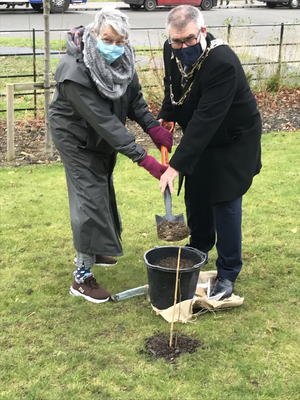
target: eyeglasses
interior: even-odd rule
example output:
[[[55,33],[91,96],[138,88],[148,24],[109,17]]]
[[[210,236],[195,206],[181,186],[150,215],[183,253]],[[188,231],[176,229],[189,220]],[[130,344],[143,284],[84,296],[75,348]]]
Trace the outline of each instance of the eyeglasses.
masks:
[[[168,38],[168,42],[174,50],[175,49],[181,49],[183,45],[184,44],[189,47],[195,45],[201,32],[201,27],[200,29],[197,36],[198,37],[187,38],[186,40],[182,41],[175,39]]]
[[[101,36],[99,36],[101,40],[107,44],[113,45],[114,43],[117,46],[121,46],[125,45],[126,41],[126,39],[121,39],[115,40],[115,41],[109,38],[101,38]]]

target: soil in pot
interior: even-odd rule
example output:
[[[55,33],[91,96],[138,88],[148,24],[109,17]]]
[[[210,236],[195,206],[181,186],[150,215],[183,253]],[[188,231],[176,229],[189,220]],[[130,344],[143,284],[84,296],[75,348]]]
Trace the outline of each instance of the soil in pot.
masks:
[[[152,305],[160,310],[166,309],[174,305],[174,295],[176,284],[176,271],[178,260],[179,248],[181,251],[179,269],[179,280],[180,284],[177,293],[177,300],[184,301],[193,298],[198,281],[200,269],[204,262],[205,258],[204,253],[199,252],[192,248],[185,246],[181,247],[175,246],[162,246],[147,251],[144,255],[144,260],[147,267],[147,271],[149,287],[149,294]]]
[[[169,257],[157,261],[157,265],[165,268],[172,269],[177,269],[177,266],[178,258],[173,257]],[[179,268],[180,270],[185,269],[192,268],[195,264],[194,260],[180,259],[180,263]]]
[[[162,358],[169,362],[175,361],[173,360],[179,357],[183,354],[191,354],[197,351],[197,348],[203,346],[203,342],[196,338],[191,338],[183,334],[177,333],[173,335],[172,347],[169,346],[170,334],[166,333],[159,333],[159,332],[148,338],[145,338],[145,350],[139,350],[140,354],[147,354],[157,359]]]
[[[179,241],[184,239],[188,237],[190,233],[190,229],[186,226],[184,222],[180,221],[171,221],[166,220],[159,222],[157,225],[157,234],[159,239],[167,241]]]

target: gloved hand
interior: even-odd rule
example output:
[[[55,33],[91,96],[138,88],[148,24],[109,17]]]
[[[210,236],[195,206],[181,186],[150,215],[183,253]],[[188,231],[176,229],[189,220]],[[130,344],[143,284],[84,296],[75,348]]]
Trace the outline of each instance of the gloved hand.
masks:
[[[148,129],[148,133],[152,140],[159,150],[161,149],[161,145],[165,146],[168,150],[168,152],[171,152],[173,141],[173,137],[171,132],[161,126],[156,126]]]
[[[145,168],[151,175],[159,180],[162,174],[166,171],[168,167],[161,164],[153,157],[148,155],[146,151],[146,155],[143,161],[139,162],[138,165]]]

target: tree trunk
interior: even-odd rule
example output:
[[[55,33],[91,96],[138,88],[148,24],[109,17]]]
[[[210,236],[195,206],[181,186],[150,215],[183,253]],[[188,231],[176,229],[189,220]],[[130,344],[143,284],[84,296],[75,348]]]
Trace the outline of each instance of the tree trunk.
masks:
[[[45,152],[50,155],[53,154],[51,134],[50,132],[48,111],[50,103],[50,17],[49,19],[50,13],[50,0],[44,0],[43,3],[44,28],[44,102],[45,124]]]

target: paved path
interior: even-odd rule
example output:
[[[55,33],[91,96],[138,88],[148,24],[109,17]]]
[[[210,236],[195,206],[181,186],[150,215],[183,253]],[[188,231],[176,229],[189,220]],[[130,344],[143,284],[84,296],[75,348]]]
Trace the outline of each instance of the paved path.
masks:
[[[129,10],[129,5],[122,2],[91,2],[87,1],[87,3],[72,5],[71,4],[69,10],[74,12],[75,10],[80,11],[88,11],[99,10],[104,7],[107,6],[115,8],[122,10]],[[225,4],[227,0],[223,0],[224,4],[223,6],[214,7],[214,9],[218,8],[219,9],[226,8],[224,9],[253,8],[266,7],[264,3],[256,1],[254,1],[254,4],[245,4],[244,1],[231,1],[228,6]],[[12,47],[0,47],[0,55],[32,55],[32,49],[28,48]],[[148,65],[149,57],[144,57],[140,56],[136,58],[139,66],[143,66]],[[51,57],[59,57],[62,55],[56,51],[51,51]],[[36,56],[43,56],[43,49],[36,49]],[[17,11],[19,12],[23,9],[17,6],[15,10],[10,9],[10,13]],[[148,36],[153,35],[151,37],[157,33],[153,32],[147,32]],[[152,43],[156,43],[157,38],[153,38]],[[139,11],[131,11],[138,15]],[[0,8],[2,11],[5,6],[0,6]],[[133,45],[137,45],[136,44],[133,39],[132,41]],[[149,16],[154,13],[149,12]],[[141,35],[141,32],[136,34]],[[206,15],[207,11],[203,13]],[[1,25],[0,28],[1,31]],[[132,34],[133,37],[133,31]]]

